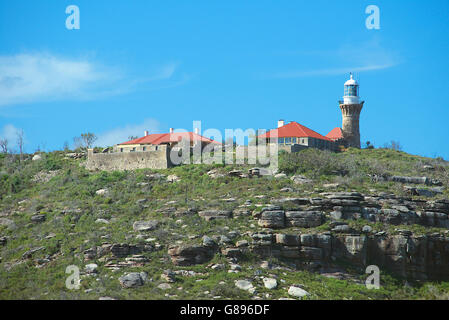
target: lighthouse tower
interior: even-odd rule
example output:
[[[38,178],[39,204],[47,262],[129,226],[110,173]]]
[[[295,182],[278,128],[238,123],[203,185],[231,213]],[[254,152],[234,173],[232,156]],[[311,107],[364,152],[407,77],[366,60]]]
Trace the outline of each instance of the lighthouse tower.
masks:
[[[364,101],[360,102],[359,91],[359,85],[356,80],[353,79],[352,72],[349,80],[345,82],[344,87],[344,94],[343,101],[340,101],[339,107],[340,107],[342,114],[342,131],[343,137],[348,147],[353,147],[360,148],[360,142],[359,121],[360,113],[363,107]]]

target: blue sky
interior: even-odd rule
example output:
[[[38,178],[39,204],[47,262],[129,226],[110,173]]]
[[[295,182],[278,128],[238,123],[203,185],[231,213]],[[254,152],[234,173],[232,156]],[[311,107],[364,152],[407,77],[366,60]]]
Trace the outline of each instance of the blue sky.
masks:
[[[72,143],[75,136],[88,131],[96,133],[101,144],[115,144],[132,135],[142,135],[145,128],[152,132],[167,132],[170,127],[192,130],[192,120],[202,120],[202,129],[216,128],[224,132],[224,128],[274,128],[278,119],[296,121],[324,135],[337,126],[341,126],[341,114],[338,106],[349,71],[354,71],[360,83],[360,94],[365,103],[360,122],[362,142],[369,140],[377,147],[396,139],[406,152],[427,156],[441,156],[449,160],[449,55],[449,2],[444,0],[422,1],[260,1],[176,1],[120,0],[108,1],[0,0],[0,137],[6,137],[14,144],[15,131],[21,127],[25,133],[27,152],[33,152],[39,146],[48,150],[61,149],[65,142]],[[380,30],[370,30],[365,27],[365,8],[372,3],[380,8]],[[80,30],[68,30],[65,25],[67,6],[74,4],[80,8]]]

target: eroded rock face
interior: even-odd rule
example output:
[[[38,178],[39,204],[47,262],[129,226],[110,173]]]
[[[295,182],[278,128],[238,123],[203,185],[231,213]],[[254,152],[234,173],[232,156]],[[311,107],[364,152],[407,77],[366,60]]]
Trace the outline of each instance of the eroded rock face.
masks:
[[[209,246],[197,245],[188,246],[180,246],[170,247],[168,250],[168,254],[170,255],[172,263],[179,266],[186,266],[205,263],[212,259],[217,249],[214,247]]]
[[[308,228],[320,226],[324,221],[324,213],[317,211],[287,211],[285,214],[286,222],[286,226],[291,227],[303,227]]]
[[[264,258],[273,257],[292,260],[298,265],[316,268],[331,266],[336,262],[345,261],[362,270],[372,264],[408,279],[429,280],[449,280],[449,237],[439,236],[413,236],[410,231],[397,235],[389,235],[385,232],[374,234],[376,235],[338,234],[333,235],[329,233],[317,234],[284,234],[256,233],[252,234],[253,241],[249,248],[254,253]]]
[[[267,228],[284,228],[285,226],[285,215],[284,211],[278,210],[276,211],[263,211],[258,222],[259,226]]]

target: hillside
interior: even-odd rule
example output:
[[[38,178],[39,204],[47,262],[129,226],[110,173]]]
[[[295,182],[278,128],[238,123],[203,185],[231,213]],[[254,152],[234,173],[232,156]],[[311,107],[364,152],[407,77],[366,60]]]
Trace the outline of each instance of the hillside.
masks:
[[[280,174],[259,177],[251,166],[189,165],[163,170],[138,170],[130,172],[89,172],[81,165],[85,159],[62,151],[25,156],[23,161],[12,155],[0,155],[0,299],[266,299],[297,298],[305,294],[304,299],[449,299],[449,163],[441,159],[424,158],[388,149],[352,149],[338,154],[311,149],[296,154],[280,154]],[[378,290],[365,288],[365,267],[371,264],[379,265],[381,286]],[[66,268],[72,264],[81,270],[81,289],[73,290],[66,289]]]

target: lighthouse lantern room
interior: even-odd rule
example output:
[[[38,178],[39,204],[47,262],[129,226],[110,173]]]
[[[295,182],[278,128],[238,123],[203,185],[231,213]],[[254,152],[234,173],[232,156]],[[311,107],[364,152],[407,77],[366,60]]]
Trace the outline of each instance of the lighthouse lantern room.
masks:
[[[344,83],[344,96],[343,98],[344,104],[358,104],[360,103],[359,92],[359,85],[356,80],[353,79],[353,76],[351,72],[350,77],[350,79]]]

